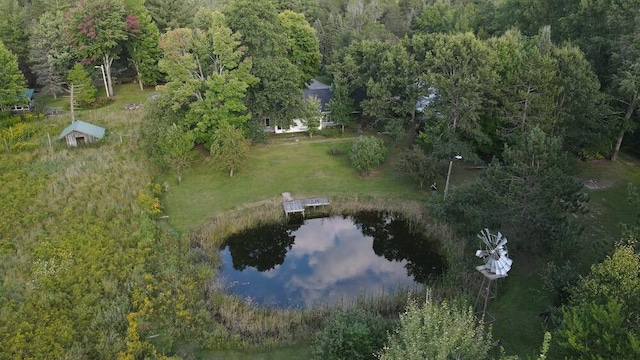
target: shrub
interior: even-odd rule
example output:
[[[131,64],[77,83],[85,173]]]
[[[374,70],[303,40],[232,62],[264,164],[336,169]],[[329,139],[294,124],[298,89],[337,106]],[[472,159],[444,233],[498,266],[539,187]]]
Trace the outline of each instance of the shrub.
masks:
[[[372,168],[383,163],[386,157],[387,151],[386,147],[381,139],[371,136],[361,137],[353,144],[349,154],[351,162],[354,168],[363,174],[369,173]]]
[[[456,303],[452,304],[445,302],[438,304],[429,301],[420,307],[415,303],[410,303],[405,313],[401,315],[399,328],[391,335],[379,358],[383,360],[451,359],[486,359],[492,342],[490,332],[485,332],[483,325],[476,322],[472,309]]]
[[[375,353],[382,348],[388,328],[384,319],[380,316],[359,309],[351,311],[338,313],[329,321],[324,329],[317,338],[314,345],[314,354],[316,359],[330,360],[347,359],[351,360],[366,359],[375,359]]]

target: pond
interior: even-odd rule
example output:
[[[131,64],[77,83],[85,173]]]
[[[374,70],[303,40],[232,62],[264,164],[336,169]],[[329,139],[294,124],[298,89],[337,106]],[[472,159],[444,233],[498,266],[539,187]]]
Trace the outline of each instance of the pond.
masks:
[[[306,308],[350,302],[363,295],[374,296],[383,292],[389,294],[400,288],[419,288],[445,271],[445,260],[438,252],[438,242],[413,231],[407,222],[397,216],[381,214],[376,212],[363,212],[354,215],[307,219],[297,224],[276,224],[250,229],[228,238],[222,253],[223,263],[220,274],[228,287],[228,291],[260,305],[279,308],[292,307]]]

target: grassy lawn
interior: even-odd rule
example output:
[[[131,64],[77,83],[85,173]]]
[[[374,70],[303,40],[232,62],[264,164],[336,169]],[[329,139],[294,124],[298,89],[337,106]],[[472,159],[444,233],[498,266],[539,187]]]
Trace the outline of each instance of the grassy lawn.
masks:
[[[590,196],[589,211],[579,219],[586,229],[582,236],[585,246],[581,249],[588,264],[602,259],[598,253],[604,247],[609,249],[612,242],[620,239],[622,223],[633,224],[637,221],[636,216],[636,210],[628,202],[628,185],[633,183],[636,187],[640,186],[640,164],[637,159],[622,154],[619,161],[613,163],[609,161],[594,161],[586,163],[578,163],[578,177],[592,188],[587,190]]]
[[[349,166],[347,154],[352,144],[352,139],[332,139],[324,140],[314,138],[314,141],[298,141],[282,142],[271,145],[257,145],[252,149],[249,161],[230,178],[226,172],[213,169],[211,164],[205,160],[198,163],[188,172],[184,174],[182,183],[178,186],[174,175],[165,175],[159,180],[171,183],[171,189],[166,195],[167,211],[171,225],[180,230],[192,230],[216,213],[271,198],[281,199],[281,192],[290,192],[296,198],[316,196],[338,196],[342,195],[376,197],[380,196],[419,200],[428,197],[427,191],[417,191],[414,183],[394,177],[392,167],[388,164],[366,177],[362,177]],[[338,150],[340,155],[329,155],[330,148]]]
[[[538,274],[538,270],[534,261],[525,257],[519,257],[514,257],[514,265],[507,278],[497,280],[498,286],[498,296],[490,305],[488,311],[495,316],[496,321],[492,323],[494,340],[499,338],[508,355],[517,355],[522,359],[528,359],[535,358],[542,343],[544,332],[542,318],[538,315],[550,306],[548,299],[542,291],[542,282]]]

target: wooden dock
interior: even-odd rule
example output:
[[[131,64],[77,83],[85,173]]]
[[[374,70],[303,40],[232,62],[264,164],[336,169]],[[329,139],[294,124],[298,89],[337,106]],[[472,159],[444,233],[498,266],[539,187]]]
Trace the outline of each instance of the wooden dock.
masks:
[[[306,208],[311,207],[315,208],[321,206],[325,206],[330,204],[329,199],[326,197],[295,200],[292,198],[290,193],[283,193],[283,207],[286,217],[293,213],[300,213],[304,217]]]

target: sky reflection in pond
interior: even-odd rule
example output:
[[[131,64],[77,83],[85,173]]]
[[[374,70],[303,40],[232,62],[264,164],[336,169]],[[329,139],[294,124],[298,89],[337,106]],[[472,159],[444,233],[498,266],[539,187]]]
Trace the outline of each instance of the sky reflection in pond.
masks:
[[[249,230],[229,238],[223,253],[223,265],[220,274],[228,284],[230,292],[266,306],[285,307],[306,307],[352,301],[360,294],[372,295],[383,291],[390,293],[401,287],[415,287],[442,273],[445,267],[443,258],[437,253],[437,243],[420,235],[412,234],[403,220],[375,213],[364,213],[347,217],[337,216],[329,218],[308,219],[297,225],[276,224]]]

